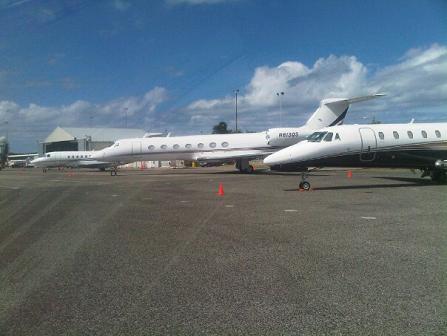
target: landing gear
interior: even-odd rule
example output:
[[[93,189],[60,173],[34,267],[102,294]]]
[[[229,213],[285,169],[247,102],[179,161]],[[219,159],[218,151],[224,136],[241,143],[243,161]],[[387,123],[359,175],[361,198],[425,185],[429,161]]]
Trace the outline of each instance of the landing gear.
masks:
[[[306,180],[308,176],[309,175],[305,172],[303,172],[301,178],[301,182],[299,184],[299,190],[309,191],[311,187],[311,184],[307,181]]]
[[[430,176],[433,182],[440,184],[444,184],[447,182],[447,178],[446,171],[442,170],[434,170],[430,172]]]
[[[441,169],[424,169],[421,176],[422,178],[428,176],[430,176],[431,180],[435,183],[439,184],[443,184],[447,183],[447,173],[445,170]]]
[[[236,168],[242,173],[252,173],[254,172],[254,168],[253,166],[249,164],[249,160],[244,160],[240,159],[236,161]]]
[[[117,176],[117,167],[112,167],[111,172],[110,170],[111,176]]]

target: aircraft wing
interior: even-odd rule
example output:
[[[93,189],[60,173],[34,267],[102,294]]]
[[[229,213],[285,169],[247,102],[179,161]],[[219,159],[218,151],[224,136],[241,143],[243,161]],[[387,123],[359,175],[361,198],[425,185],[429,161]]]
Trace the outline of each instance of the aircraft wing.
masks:
[[[253,159],[262,158],[274,152],[272,149],[264,150],[237,150],[215,151],[197,153],[194,160],[201,161],[205,161],[234,160],[243,158],[246,159]]]

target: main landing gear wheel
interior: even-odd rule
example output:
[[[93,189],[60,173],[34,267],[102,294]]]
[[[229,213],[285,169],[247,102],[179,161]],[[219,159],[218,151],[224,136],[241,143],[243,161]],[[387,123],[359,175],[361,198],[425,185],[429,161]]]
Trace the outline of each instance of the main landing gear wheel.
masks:
[[[303,182],[300,182],[299,186],[300,190],[302,190],[309,191],[311,187],[310,183],[306,181],[301,181]]]
[[[301,178],[301,182],[299,184],[299,190],[309,191],[311,187],[310,183],[307,181],[306,180],[308,175],[307,172],[302,172]]]
[[[112,169],[110,173],[111,173],[111,176],[117,176],[117,168],[115,167],[113,168]]]

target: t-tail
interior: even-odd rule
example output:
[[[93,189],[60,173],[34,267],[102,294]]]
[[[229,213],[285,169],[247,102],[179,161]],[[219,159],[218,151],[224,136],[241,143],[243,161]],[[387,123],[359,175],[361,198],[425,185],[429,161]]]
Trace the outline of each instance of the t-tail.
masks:
[[[369,100],[380,97],[386,94],[376,94],[365,96],[350,98],[331,98],[322,100],[318,108],[304,125],[308,128],[317,130],[324,127],[333,126],[342,124],[347,114],[350,104]]]

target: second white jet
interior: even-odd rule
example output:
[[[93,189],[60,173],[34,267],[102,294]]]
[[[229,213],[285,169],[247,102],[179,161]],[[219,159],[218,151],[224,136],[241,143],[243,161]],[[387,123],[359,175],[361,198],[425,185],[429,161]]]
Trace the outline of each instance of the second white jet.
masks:
[[[116,167],[125,162],[167,160],[192,160],[202,162],[224,161],[235,160],[237,169],[241,172],[249,173],[253,172],[253,168],[248,162],[253,159],[262,158],[279,150],[303,140],[316,131],[324,127],[342,124],[350,104],[368,100],[384,95],[382,94],[375,94],[366,96],[351,98],[333,98],[321,100],[319,107],[302,127],[288,128],[274,128],[263,132],[253,133],[217,134],[182,136],[161,138],[138,138],[118,140],[111,146],[93,154],[90,158],[104,162],[111,162],[114,166],[116,175]]]

